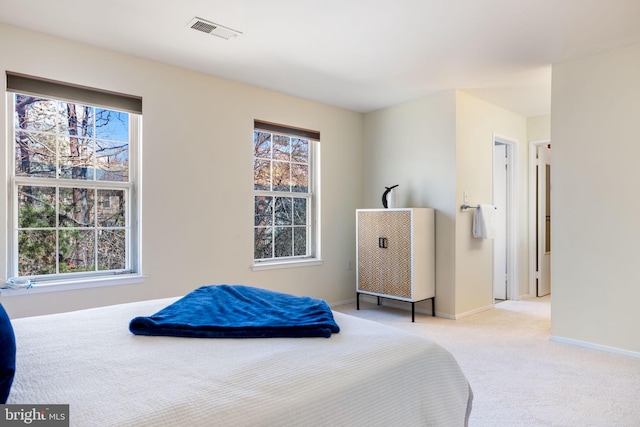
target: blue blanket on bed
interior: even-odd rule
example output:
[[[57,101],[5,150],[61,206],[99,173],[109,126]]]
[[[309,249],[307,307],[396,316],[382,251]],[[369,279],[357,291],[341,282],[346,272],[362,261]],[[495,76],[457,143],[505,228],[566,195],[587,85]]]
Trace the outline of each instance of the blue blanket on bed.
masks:
[[[330,337],[332,333],[339,333],[339,326],[335,323],[331,309],[325,301],[308,297],[302,297],[253,287],[237,285],[212,285],[198,288],[174,303],[149,317],[136,317],[130,323],[129,328],[132,333],[138,335],[187,337],[202,338],[261,338],[284,337]]]

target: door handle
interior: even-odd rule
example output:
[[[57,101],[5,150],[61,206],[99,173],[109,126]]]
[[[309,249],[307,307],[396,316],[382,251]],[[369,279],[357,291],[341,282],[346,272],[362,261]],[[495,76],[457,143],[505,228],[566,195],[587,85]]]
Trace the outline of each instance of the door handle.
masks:
[[[388,242],[387,238],[383,237],[379,237],[378,242],[379,249],[380,248],[388,248]]]

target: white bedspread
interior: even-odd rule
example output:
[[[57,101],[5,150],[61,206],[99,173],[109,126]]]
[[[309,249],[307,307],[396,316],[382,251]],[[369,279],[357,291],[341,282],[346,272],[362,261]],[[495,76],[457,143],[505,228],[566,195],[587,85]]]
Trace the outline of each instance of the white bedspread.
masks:
[[[43,404],[70,404],[71,426],[399,426],[464,426],[470,396],[467,380],[450,354],[432,341],[386,326],[335,312],[334,317],[342,331],[329,338],[269,339],[204,339],[134,336],[128,331],[128,323],[135,316],[150,315],[176,300],[164,299],[66,313],[12,320],[17,342],[17,371],[8,403]]]

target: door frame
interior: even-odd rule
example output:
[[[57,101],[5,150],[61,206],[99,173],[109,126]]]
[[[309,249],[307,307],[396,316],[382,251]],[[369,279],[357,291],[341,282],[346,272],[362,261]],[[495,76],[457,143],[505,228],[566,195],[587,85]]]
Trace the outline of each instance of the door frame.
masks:
[[[495,144],[502,144],[507,146],[507,191],[506,234],[507,256],[506,262],[507,266],[507,300],[518,300],[519,296],[518,283],[518,270],[516,261],[518,258],[518,247],[516,243],[516,226],[518,205],[516,202],[516,195],[518,171],[518,153],[519,144],[517,140],[513,139],[494,133],[493,137],[492,152],[495,152]]]
[[[548,139],[544,140],[532,141],[529,144],[529,221],[529,295],[536,298],[537,292],[536,264],[537,250],[537,237],[536,233],[537,219],[537,181],[536,176],[537,150],[538,146],[548,145],[552,142]]]

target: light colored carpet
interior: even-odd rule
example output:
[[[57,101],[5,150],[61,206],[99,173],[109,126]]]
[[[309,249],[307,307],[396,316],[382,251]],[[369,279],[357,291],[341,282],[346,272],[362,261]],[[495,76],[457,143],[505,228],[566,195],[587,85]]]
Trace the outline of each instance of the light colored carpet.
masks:
[[[467,376],[474,393],[474,401],[470,421],[470,427],[530,426],[629,427],[640,427],[640,359],[550,341],[550,308],[549,297],[500,302],[494,309],[458,320],[449,320],[416,313],[416,323],[411,323],[411,312],[361,301],[360,310],[355,310],[355,303],[333,307],[337,311],[379,322],[431,338],[452,353]]]

